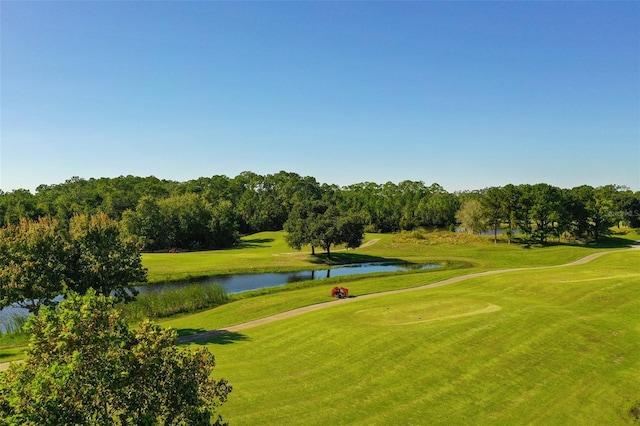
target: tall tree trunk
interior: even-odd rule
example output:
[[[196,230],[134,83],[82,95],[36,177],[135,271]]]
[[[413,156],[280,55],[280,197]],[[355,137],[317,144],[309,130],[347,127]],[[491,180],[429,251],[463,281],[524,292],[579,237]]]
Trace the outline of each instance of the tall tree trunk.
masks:
[[[315,246],[313,244],[311,245],[312,253],[310,254],[315,255]]]

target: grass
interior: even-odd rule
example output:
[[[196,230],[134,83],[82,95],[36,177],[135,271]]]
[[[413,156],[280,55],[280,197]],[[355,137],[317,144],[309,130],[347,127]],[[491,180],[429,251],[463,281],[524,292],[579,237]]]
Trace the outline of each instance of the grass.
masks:
[[[354,299],[315,312],[196,343],[207,346],[217,357],[216,377],[226,377],[235,388],[228,402],[218,409],[231,424],[500,424],[632,424],[640,409],[640,323],[640,250],[609,254],[586,265],[514,272],[475,278],[454,285],[370,299]],[[597,251],[625,247],[640,237],[635,231],[613,237],[600,246],[551,244],[526,248],[522,245],[494,244],[490,237],[425,232],[367,236],[381,239],[377,244],[351,252],[339,252],[337,261],[371,258],[394,259],[417,263],[446,259],[453,267],[468,264],[473,268],[414,271],[408,273],[333,278],[323,282],[292,284],[256,297],[239,296],[234,302],[192,314],[180,314],[159,321],[183,334],[224,327],[300,307],[328,301],[329,288],[337,284],[349,287],[351,295],[360,295],[417,286],[472,272],[504,268],[557,265],[575,260]],[[279,233],[265,233],[249,238],[246,246],[229,251],[158,255],[157,265],[163,256],[185,276],[225,272],[254,265],[256,269],[304,267],[325,261],[302,254],[290,254]],[[10,343],[10,335],[0,336],[0,363],[24,357],[19,335]],[[159,282],[167,276],[158,269],[152,271],[147,255],[144,262]]]
[[[9,346],[10,347],[3,347],[0,351],[0,363],[20,360],[25,357],[25,346],[17,346],[13,347]],[[24,341],[20,343],[26,345],[28,339],[26,335],[22,335],[24,336]]]
[[[598,246],[552,244],[527,248],[518,244],[508,244],[503,240],[495,245],[492,238],[446,232],[416,231],[398,234],[367,234],[365,241],[379,240],[375,245],[352,251],[334,252],[333,256],[336,263],[388,260],[416,263],[444,262],[450,266],[442,270],[404,272],[402,280],[397,279],[397,274],[385,274],[383,278],[372,280],[362,276],[333,278],[328,281],[302,282],[276,289],[267,289],[233,297],[234,303],[194,314],[184,314],[159,321],[161,325],[175,327],[182,335],[227,326],[327,300],[327,288],[337,284],[348,286],[353,294],[363,294],[417,286],[476,271],[512,267],[541,266],[561,264],[575,260],[595,251],[628,246],[640,237],[637,232],[627,230]],[[169,254],[144,254],[143,265],[148,268],[150,282],[235,272],[253,272],[320,268],[328,261],[322,254],[312,258],[309,247],[300,252],[292,252],[285,242],[283,232],[265,232],[244,238],[239,246],[231,250]],[[20,344],[19,336],[10,342],[7,337],[0,336],[0,357],[4,348],[12,348]],[[197,308],[193,307],[165,311],[164,315]],[[468,265],[475,266],[472,270],[456,269]],[[140,309],[134,318],[144,315],[145,309]]]
[[[286,245],[283,236],[284,232],[264,232],[244,237],[239,245],[233,249],[212,251],[176,253],[143,253],[143,264],[148,270],[148,283],[187,279],[195,279],[208,276],[237,273],[272,272],[310,269],[315,266],[309,261],[310,250],[297,252]]]
[[[640,403],[640,300],[636,297],[640,288],[640,250],[610,254],[585,265],[481,277],[449,286],[346,303],[238,333],[230,338],[207,343],[217,360],[216,376],[227,377],[235,388],[228,402],[219,410],[231,424],[470,424],[619,424],[631,421]],[[413,275],[392,277],[401,282]],[[376,278],[363,281],[382,282],[389,278]]]
[[[634,240],[640,239],[640,235],[632,231],[608,239],[601,245],[559,244],[551,243],[545,246],[534,246],[530,248],[520,244],[508,244],[502,239],[499,244],[493,244],[493,238],[440,231],[436,232],[416,231],[397,234],[366,234],[365,242],[378,239],[376,244],[353,251],[338,251],[332,254],[334,261],[330,262],[318,249],[319,256],[310,257],[310,248],[306,247],[301,251],[296,251],[288,247],[284,240],[284,231],[274,232],[264,232],[243,238],[241,244],[234,249],[213,251],[178,253],[143,253],[143,266],[148,269],[148,279],[150,284],[175,280],[192,279],[225,274],[289,271],[321,268],[328,263],[351,263],[387,260],[421,263],[446,259],[468,262],[486,268],[498,268],[532,266],[541,266],[566,263],[586,255],[590,251],[627,246]]]
[[[213,309],[156,320],[161,326],[175,328],[180,335],[215,329],[257,319],[298,308],[332,300],[329,295],[332,287],[336,285],[348,286],[350,293],[359,295],[419,286],[466,274],[467,271],[459,269],[449,270],[426,270],[407,273],[385,274],[379,274],[375,276],[357,276],[333,278],[321,281],[303,282],[285,285],[284,289],[270,290],[265,289],[263,294],[258,297],[231,295],[238,299],[230,303]]]
[[[202,286],[198,284],[193,284],[181,289],[166,291],[158,293],[154,292],[142,293],[137,296],[135,302],[119,305],[122,311],[125,319],[130,322],[138,322],[145,318],[158,318],[170,316],[185,312],[191,312],[214,307],[225,304],[230,300],[224,288],[218,285],[214,285]]]

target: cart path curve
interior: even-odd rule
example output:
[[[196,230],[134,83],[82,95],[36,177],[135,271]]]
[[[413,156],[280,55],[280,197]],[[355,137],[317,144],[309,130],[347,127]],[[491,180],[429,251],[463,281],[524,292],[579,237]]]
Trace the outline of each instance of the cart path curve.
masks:
[[[631,249],[615,250],[593,253],[577,260],[565,264],[548,266],[515,268],[502,269],[473,273],[447,279],[437,282],[421,286],[369,294],[343,299],[337,299],[322,303],[307,306],[276,314],[266,317],[230,326],[223,329],[218,329],[185,336],[178,337],[178,343],[188,343],[213,337],[223,334],[236,332],[282,320],[333,306],[340,303],[351,303],[360,300],[370,299],[389,295],[416,291],[448,285],[480,277],[520,271],[549,269],[582,265],[590,262],[600,257],[610,253],[622,252],[629,250],[640,250],[640,240],[633,245]],[[0,363],[0,371],[7,370],[11,362]]]
[[[582,265],[590,262],[606,254],[625,251],[630,249],[622,249],[624,250],[615,250],[593,253],[577,260],[565,264],[548,266],[515,268],[501,269],[468,274],[447,279],[433,283],[420,286],[369,294],[343,299],[337,299],[330,301],[302,307],[254,320],[230,326],[223,329],[218,329],[185,336],[181,336],[177,339],[179,343],[188,343],[217,336],[226,333],[231,333],[240,331],[282,320],[333,306],[340,303],[351,303],[356,301],[370,299],[389,295],[409,292],[444,286],[479,277],[487,276],[519,271],[551,269],[565,267]],[[636,250],[640,249],[640,242],[637,242],[631,249]]]

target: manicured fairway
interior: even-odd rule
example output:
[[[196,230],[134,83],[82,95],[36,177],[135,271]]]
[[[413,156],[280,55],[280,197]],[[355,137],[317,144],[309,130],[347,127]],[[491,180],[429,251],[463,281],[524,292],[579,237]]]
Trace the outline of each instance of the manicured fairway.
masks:
[[[634,406],[640,405],[640,274],[640,249],[608,254],[586,265],[485,276],[449,286],[341,304],[308,314],[224,336],[208,346],[218,360],[216,375],[227,377],[235,387],[230,399],[220,410],[232,424],[558,424],[623,424]],[[396,276],[400,282],[408,277]]]

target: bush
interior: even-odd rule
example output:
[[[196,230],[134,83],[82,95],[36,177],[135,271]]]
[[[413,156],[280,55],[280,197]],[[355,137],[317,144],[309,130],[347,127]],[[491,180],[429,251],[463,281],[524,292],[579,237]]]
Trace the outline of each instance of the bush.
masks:
[[[222,305],[228,303],[230,299],[225,289],[221,286],[216,284],[212,285],[206,285],[194,284],[182,289],[172,290],[161,292],[152,292],[142,293],[138,295],[136,301],[122,306],[123,313],[130,321],[140,320],[144,318],[162,318],[180,313],[191,312]]]

